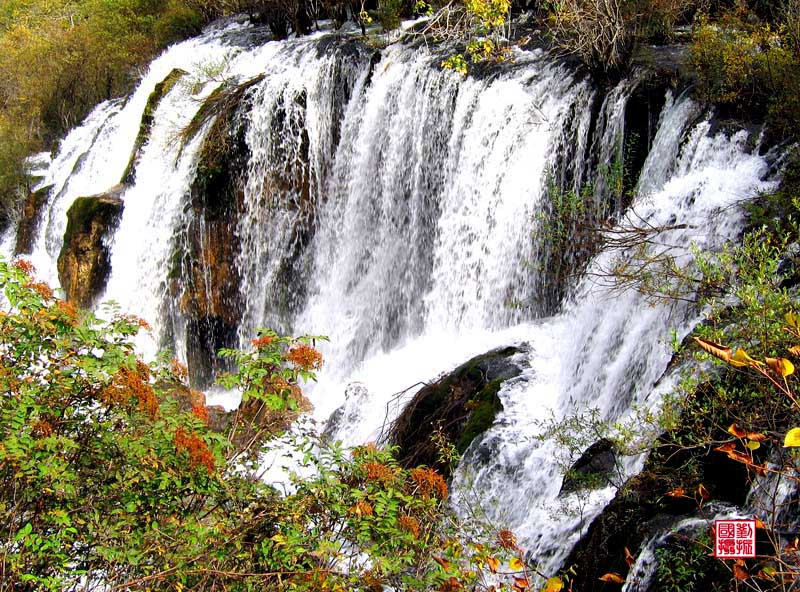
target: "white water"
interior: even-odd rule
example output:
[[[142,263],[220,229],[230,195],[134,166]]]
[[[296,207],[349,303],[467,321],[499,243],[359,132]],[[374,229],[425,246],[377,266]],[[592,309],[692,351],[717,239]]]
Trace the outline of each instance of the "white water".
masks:
[[[538,52],[516,54],[513,67],[482,80],[432,68],[439,60],[422,49],[387,48],[370,72],[368,51],[325,50],[320,40],[273,43],[250,49],[228,45],[218,31],[174,47],[154,62],[135,94],[124,104],[103,104],[64,141],[42,184],[56,185],[33,259],[46,278],[53,282],[67,208],[77,196],[99,193],[120,182],[149,92],[176,66],[190,72],[186,79],[207,84],[178,84],[159,105],[152,134],[136,170],[136,183],[123,193],[124,213],[112,247],[112,273],[105,296],[151,322],[157,337],[164,328],[172,237],[186,221],[187,198],[203,133],[181,151],[175,137],[222,77],[241,79],[267,73],[251,94],[252,107],[245,117],[250,152],[236,236],[243,246],[238,259],[245,309],[239,332],[244,343],[258,326],[327,335],[326,364],[310,394],[320,421],[345,404],[333,435],[351,445],[377,438],[385,421],[395,418],[418,382],[427,381],[490,348],[524,342],[527,370],[500,391],[505,409],[488,432],[468,450],[456,476],[454,498],[462,508],[477,503],[497,525],[513,529],[545,573],[554,572],[591,519],[615,493],[611,487],[593,492],[585,499],[559,500],[563,452],[551,441],[536,441],[543,420],[595,407],[600,418],[614,422],[629,415],[633,404],[654,408],[671,383],[659,380],[671,355],[666,340],[671,327],[682,337],[695,321],[683,307],[651,306],[634,293],[614,294],[592,280],[621,253],[601,253],[560,313],[542,297],[549,276],[533,264],[547,255],[547,244],[532,239],[550,175],[563,178],[559,156],[570,155],[573,190],[592,179],[601,190],[602,179],[583,156],[592,153],[605,165],[618,153],[631,80],[611,92],[601,107],[593,136],[591,106],[596,89]],[[686,99],[669,97],[634,200],[634,214],[652,224],[687,224],[663,238],[685,252],[691,242],[713,249],[734,238],[740,222],[733,204],[766,188],[767,162],[748,152],[746,134],[710,136],[708,122],[694,123],[700,109]],[[625,474],[639,470],[641,457],[623,461]],[[565,513],[563,501],[581,506],[580,514]],[[185,359],[184,340],[171,345]],[[296,179],[308,179],[304,194]]]

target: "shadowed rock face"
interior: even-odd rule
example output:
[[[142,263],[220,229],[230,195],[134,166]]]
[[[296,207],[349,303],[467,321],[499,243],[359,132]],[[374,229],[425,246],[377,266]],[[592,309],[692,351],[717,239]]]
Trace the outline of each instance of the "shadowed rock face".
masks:
[[[15,255],[25,254],[29,254],[33,251],[33,247],[37,234],[43,210],[47,202],[52,185],[49,185],[38,190],[31,192],[26,200],[22,210],[21,217],[18,226],[15,247],[14,251]]]
[[[126,187],[120,184],[100,195],[77,198],[67,213],[68,221],[63,244],[57,263],[59,278],[67,299],[82,307],[90,307],[103,290],[111,270],[109,249],[107,245],[107,239],[116,229],[122,213],[123,203],[120,196]]]

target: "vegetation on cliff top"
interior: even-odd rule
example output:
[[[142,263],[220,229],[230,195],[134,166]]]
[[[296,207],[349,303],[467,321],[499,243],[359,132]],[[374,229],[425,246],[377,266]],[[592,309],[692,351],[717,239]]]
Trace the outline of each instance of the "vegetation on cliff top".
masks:
[[[628,66],[635,44],[671,42],[679,25],[693,25],[695,34],[691,60],[698,77],[698,97],[735,108],[742,114],[753,114],[753,105],[768,116],[780,134],[796,133],[798,106],[796,93],[800,47],[800,11],[797,0],[765,0],[748,8],[739,3],[724,1],[701,3],[688,0],[568,0],[531,6],[508,0],[425,1],[397,0],[327,0],[321,3],[298,0],[8,0],[0,9],[0,227],[16,215],[27,189],[24,157],[49,148],[100,101],[122,96],[131,89],[147,62],[168,44],[196,34],[209,20],[235,13],[248,13],[254,21],[267,24],[277,38],[309,32],[316,18],[332,18],[336,24],[352,18],[362,27],[376,19],[387,29],[397,26],[401,18],[431,15],[423,34],[435,41],[449,40],[461,43],[465,50],[445,60],[442,65],[465,73],[471,63],[503,58],[510,33],[508,26],[512,11],[532,10],[541,20],[546,39],[564,52],[578,55],[593,71],[603,76],[620,74]]]

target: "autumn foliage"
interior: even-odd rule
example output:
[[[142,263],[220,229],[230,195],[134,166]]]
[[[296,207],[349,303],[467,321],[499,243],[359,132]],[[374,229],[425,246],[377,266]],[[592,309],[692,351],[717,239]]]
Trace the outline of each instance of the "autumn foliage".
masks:
[[[189,393],[184,365],[168,356],[151,364],[138,359],[131,340],[146,325],[134,316],[117,315],[105,321],[60,300],[31,277],[35,270],[25,261],[10,266],[0,260],[0,282],[6,299],[0,307],[0,498],[0,591],[81,589],[88,580],[108,589],[241,590],[466,590],[528,590],[529,574],[513,534],[505,530],[483,542],[475,530],[468,535],[445,504],[447,482],[431,468],[402,469],[389,452],[371,444],[349,451],[305,433],[289,439],[312,473],[293,477],[290,492],[279,490],[262,481],[263,460],[288,422],[257,422],[258,413],[297,418],[301,384],[323,360],[310,338],[291,338],[263,330],[248,350],[225,350],[238,369],[221,381],[241,393],[244,402],[221,433],[209,429],[209,409],[198,400],[188,407],[174,398],[178,385]]]

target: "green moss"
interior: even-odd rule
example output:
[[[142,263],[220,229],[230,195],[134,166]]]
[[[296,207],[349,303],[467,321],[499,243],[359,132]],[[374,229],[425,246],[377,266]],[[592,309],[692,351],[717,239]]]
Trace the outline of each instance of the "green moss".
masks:
[[[68,222],[65,234],[65,243],[69,241],[69,237],[81,232],[89,232],[94,223],[99,221],[104,225],[108,225],[117,220],[121,214],[122,204],[120,199],[93,196],[76,198],[68,212]]]
[[[469,400],[466,406],[472,410],[464,427],[456,447],[459,453],[463,454],[475,438],[491,427],[498,412],[502,411],[503,407],[498,395],[503,380],[497,379],[489,383],[473,397]]]
[[[388,439],[398,447],[398,460],[407,466],[426,465],[434,467],[445,475],[449,475],[451,468],[448,462],[443,461],[437,444],[432,435],[438,432],[462,454],[471,443],[492,425],[497,414],[503,408],[498,393],[504,382],[520,373],[520,368],[509,359],[520,350],[514,347],[508,347],[475,357],[435,383],[430,384],[421,389],[393,425]]]
[[[166,78],[156,85],[149,97],[142,115],[140,126],[134,145],[129,162],[122,177],[121,182],[127,184],[132,184],[135,179],[135,168],[140,155],[141,149],[149,139],[151,134],[154,121],[155,111],[162,100],[174,87],[178,82],[187,72],[181,69],[175,68],[168,74]]]

